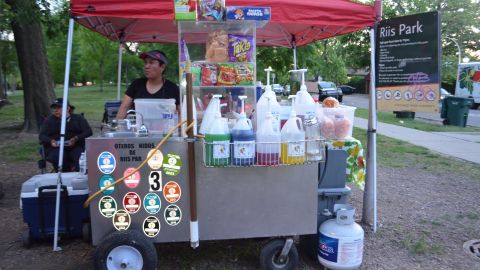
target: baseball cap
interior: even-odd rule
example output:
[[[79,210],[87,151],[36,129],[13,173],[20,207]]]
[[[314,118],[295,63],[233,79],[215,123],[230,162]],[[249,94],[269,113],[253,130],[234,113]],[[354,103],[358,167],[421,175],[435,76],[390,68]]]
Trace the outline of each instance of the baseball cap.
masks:
[[[63,98],[59,98],[55,99],[53,103],[50,106],[50,108],[61,107],[63,106]],[[73,106],[72,106],[67,100],[67,104],[72,110],[76,108]]]
[[[139,56],[141,59],[150,58],[160,61],[161,63],[168,64],[168,60],[165,54],[162,52],[158,50],[153,50],[145,53],[141,53]]]

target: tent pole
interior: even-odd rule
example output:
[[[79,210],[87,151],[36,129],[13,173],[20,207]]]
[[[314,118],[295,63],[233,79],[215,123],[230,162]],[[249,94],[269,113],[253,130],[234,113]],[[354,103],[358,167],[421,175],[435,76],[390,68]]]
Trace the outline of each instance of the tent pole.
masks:
[[[296,36],[292,35],[292,39],[293,55],[293,60],[294,68],[292,69],[297,70],[297,65],[296,48],[296,44],[295,37]]]
[[[190,209],[190,213],[191,217],[190,222],[190,240],[192,248],[197,248],[199,245],[199,231],[198,227],[197,206],[196,181],[195,162],[195,144],[194,129],[193,127],[187,130],[188,140],[188,167],[189,177]],[[193,106],[195,106],[193,102],[193,86],[192,88],[193,76],[191,70],[191,64],[189,59],[187,59],[186,68],[186,89],[187,121],[187,126],[194,122],[193,111]]]
[[[377,232],[377,207],[376,203],[377,197],[377,189],[376,180],[377,176],[376,151],[376,130],[377,126],[376,111],[376,98],[375,75],[375,43],[376,23],[374,28],[370,29],[371,60],[370,77],[369,112],[367,150],[367,172],[366,176],[367,176],[363,201],[364,201],[363,208],[363,222],[367,224],[373,225],[373,232]]]
[[[61,123],[60,140],[59,152],[58,171],[57,185],[56,196],[55,219],[54,234],[54,244],[53,251],[60,251],[61,249],[58,245],[58,231],[59,219],[60,197],[60,190],[62,182],[63,158],[64,154],[65,132],[66,128],[67,108],[68,100],[69,80],[70,70],[71,56],[73,36],[74,26],[74,22],[73,18],[69,18],[69,22],[66,59],[64,79],[63,99]]]
[[[121,86],[121,81],[122,63],[122,59],[123,45],[120,41],[119,45],[118,54],[118,63],[117,80],[117,100],[120,100]]]

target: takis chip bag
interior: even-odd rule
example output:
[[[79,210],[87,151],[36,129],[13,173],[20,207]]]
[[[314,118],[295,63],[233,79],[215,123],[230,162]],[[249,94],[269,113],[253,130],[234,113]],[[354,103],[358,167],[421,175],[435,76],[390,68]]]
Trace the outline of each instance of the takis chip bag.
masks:
[[[253,38],[252,36],[228,34],[228,38],[229,60],[231,62],[250,62],[252,57],[253,45]]]

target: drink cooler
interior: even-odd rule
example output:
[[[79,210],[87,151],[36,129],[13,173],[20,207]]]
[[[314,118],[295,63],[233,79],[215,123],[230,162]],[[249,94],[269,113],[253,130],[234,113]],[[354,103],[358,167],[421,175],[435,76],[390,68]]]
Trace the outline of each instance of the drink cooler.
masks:
[[[56,193],[58,173],[51,173],[33,176],[22,184],[20,208],[22,209],[24,222],[28,224],[28,235],[32,240],[37,240],[54,235],[55,217]],[[82,236],[82,232],[83,224],[89,221],[89,212],[88,208],[83,208],[83,204],[87,198],[89,193],[87,176],[76,172],[62,173],[62,180],[59,219],[59,232],[65,236],[70,237],[75,237]]]

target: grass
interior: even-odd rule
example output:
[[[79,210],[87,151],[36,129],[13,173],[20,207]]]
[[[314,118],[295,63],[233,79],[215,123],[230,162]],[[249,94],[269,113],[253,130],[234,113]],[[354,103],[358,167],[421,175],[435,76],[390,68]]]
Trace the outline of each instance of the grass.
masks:
[[[390,112],[377,112],[377,119],[379,122],[391,124],[424,131],[431,132],[480,132],[480,127],[469,127],[445,126],[441,124],[436,124],[414,119],[401,118],[397,118],[394,114]],[[357,117],[368,119],[368,109],[361,108],[357,108],[355,113]]]
[[[422,231],[420,236],[413,233],[406,235],[405,239],[401,240],[402,245],[413,255],[436,254],[442,254],[446,249],[442,246],[432,242],[429,238],[431,234],[430,231]]]

